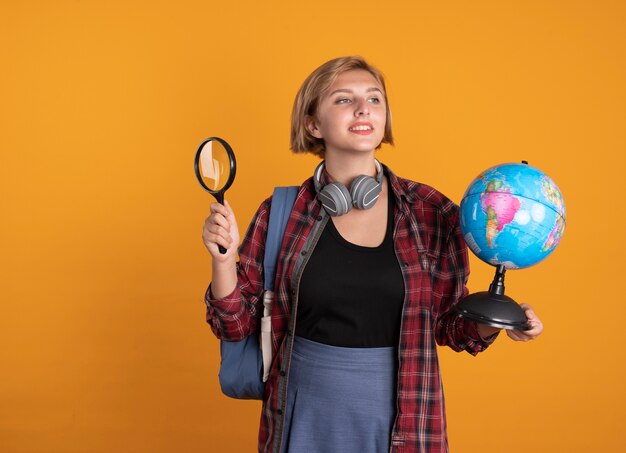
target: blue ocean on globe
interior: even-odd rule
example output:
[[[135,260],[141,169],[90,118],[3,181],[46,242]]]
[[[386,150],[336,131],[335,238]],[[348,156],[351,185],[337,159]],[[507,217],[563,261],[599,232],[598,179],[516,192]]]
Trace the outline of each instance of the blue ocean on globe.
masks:
[[[558,245],[563,235],[565,227],[565,206],[561,193],[555,183],[541,171],[527,164],[512,163],[495,166],[481,173],[470,185],[464,195],[460,205],[460,219],[461,227],[467,245],[478,258],[492,265],[503,265],[508,269],[517,269],[531,266],[545,259]]]

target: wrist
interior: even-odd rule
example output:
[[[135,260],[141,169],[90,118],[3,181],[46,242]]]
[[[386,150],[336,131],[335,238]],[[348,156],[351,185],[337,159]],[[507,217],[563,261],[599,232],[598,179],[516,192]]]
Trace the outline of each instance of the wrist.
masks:
[[[214,258],[212,264],[212,274],[211,293],[215,299],[220,299],[224,298],[233,292],[237,284],[237,266],[234,256],[226,256],[221,260],[219,261]]]
[[[213,270],[228,271],[232,269],[236,268],[237,261],[236,254],[231,254],[227,252],[226,254],[212,255],[212,266]]]
[[[479,336],[482,341],[489,341],[500,332],[501,328],[494,327],[484,324],[477,324],[477,331]]]

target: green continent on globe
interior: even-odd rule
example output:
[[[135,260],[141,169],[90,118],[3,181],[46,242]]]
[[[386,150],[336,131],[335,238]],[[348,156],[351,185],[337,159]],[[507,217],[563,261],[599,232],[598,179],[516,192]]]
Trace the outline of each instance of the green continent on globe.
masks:
[[[541,181],[541,188],[542,192],[546,199],[552,203],[561,217],[565,217],[565,208],[562,196],[560,192],[554,183],[550,178],[544,176]]]
[[[565,208],[562,196],[560,192],[552,180],[546,176],[544,176],[541,181],[541,189],[543,194],[549,202],[551,202],[559,215],[556,216],[555,224],[542,247],[542,252],[546,252],[555,248],[559,243],[564,232],[565,224],[564,218],[565,212]]]
[[[508,224],[513,220],[521,205],[520,201],[510,193],[510,189],[500,180],[490,180],[487,184],[485,189],[480,198],[482,210],[487,215],[486,232],[485,231],[487,243],[490,248],[494,247],[494,242],[499,232]]]
[[[558,244],[563,236],[565,226],[565,222],[562,216],[557,216],[555,225],[551,231],[542,247],[542,252],[546,252],[551,250],[555,248]]]

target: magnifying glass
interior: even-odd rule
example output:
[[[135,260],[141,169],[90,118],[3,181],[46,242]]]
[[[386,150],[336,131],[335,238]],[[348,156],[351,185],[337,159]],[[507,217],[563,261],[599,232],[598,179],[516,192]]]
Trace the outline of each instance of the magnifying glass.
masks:
[[[228,143],[224,140],[218,137],[209,137],[200,144],[195,156],[194,166],[196,176],[201,186],[209,193],[214,196],[218,203],[224,204],[224,193],[231,185],[235,177],[236,169],[236,162],[234,152]],[[226,248],[220,245],[218,247],[221,254],[226,254]]]

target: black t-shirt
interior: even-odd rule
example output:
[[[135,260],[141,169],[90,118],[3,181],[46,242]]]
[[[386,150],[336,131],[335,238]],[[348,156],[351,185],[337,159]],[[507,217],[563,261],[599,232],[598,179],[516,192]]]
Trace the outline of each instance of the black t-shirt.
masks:
[[[389,189],[388,217],[385,238],[379,247],[364,247],[345,241],[330,218],[304,270],[300,283],[296,335],[321,343],[345,347],[385,347],[398,345],[402,309],[404,300],[404,282],[393,244],[393,223],[394,200],[393,193]]]

